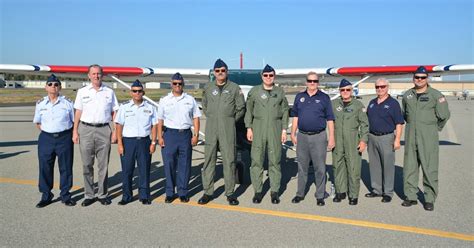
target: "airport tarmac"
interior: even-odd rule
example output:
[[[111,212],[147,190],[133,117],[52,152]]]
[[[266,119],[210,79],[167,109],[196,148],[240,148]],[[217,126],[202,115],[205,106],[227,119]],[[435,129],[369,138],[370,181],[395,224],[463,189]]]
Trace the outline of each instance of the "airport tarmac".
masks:
[[[474,101],[458,101],[453,97],[448,97],[452,117],[440,134],[439,196],[433,212],[424,211],[422,204],[408,208],[400,206],[403,194],[402,175],[404,145],[396,154],[395,195],[391,203],[381,203],[379,198],[371,199],[363,197],[370,186],[370,178],[367,152],[363,156],[362,179],[358,206],[349,206],[347,199],[337,204],[328,198],[324,207],[317,206],[314,196],[315,186],[311,185],[304,201],[298,204],[290,203],[296,192],[296,179],[297,167],[294,150],[285,150],[286,155],[282,163],[282,176],[281,204],[270,204],[269,185],[267,180],[264,187],[265,196],[261,204],[253,204],[251,200],[254,193],[252,185],[236,185],[240,206],[229,206],[225,200],[221,164],[218,160],[215,200],[203,207],[196,202],[202,195],[200,172],[204,157],[202,145],[194,148],[190,187],[191,202],[164,204],[164,173],[160,149],[153,155],[151,174],[152,205],[146,207],[137,200],[125,206],[116,205],[121,197],[121,169],[116,145],[112,146],[109,169],[109,190],[114,202],[109,206],[103,206],[97,202],[88,207],[80,207],[83,197],[82,165],[78,146],[75,145],[73,198],[79,203],[74,207],[66,207],[58,201],[42,209],[34,208],[40,197],[38,186],[37,139],[39,132],[32,122],[34,106],[0,107],[0,247],[89,246],[123,246],[220,247],[224,246],[279,247],[358,246],[364,247],[405,246],[474,247],[474,196],[473,177],[474,145],[473,119]],[[59,182],[57,165],[55,171],[55,182]],[[327,165],[331,165],[331,154],[328,153]],[[361,100],[366,104],[371,97],[365,97]],[[56,187],[53,192],[57,198],[59,191]],[[200,129],[204,130],[205,118]]]

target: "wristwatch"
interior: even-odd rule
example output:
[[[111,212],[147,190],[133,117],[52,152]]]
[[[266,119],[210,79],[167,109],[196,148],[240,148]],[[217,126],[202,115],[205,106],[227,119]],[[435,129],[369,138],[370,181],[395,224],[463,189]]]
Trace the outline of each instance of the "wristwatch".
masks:
[[[151,143],[152,145],[156,145],[156,141],[152,141]]]

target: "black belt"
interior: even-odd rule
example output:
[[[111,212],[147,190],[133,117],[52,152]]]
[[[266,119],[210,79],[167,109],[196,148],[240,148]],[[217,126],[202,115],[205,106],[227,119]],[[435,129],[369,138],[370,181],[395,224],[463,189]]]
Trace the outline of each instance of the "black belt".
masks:
[[[190,128],[186,129],[176,129],[165,127],[165,131],[170,131],[179,132],[183,132],[190,131]]]
[[[370,131],[370,133],[376,136],[381,136],[389,134],[393,134],[393,132],[384,132],[380,133],[378,132],[374,132]]]
[[[325,129],[321,129],[321,130],[309,132],[304,131],[300,130],[299,129],[299,133],[301,133],[307,135],[313,135],[318,134],[324,131],[325,131]]]
[[[55,133],[51,133],[43,131],[42,132],[47,135],[51,136],[55,138],[57,138],[69,133],[72,131],[72,128],[61,132]]]
[[[109,125],[109,123],[89,123],[82,121],[81,122],[82,124],[93,127],[103,127]]]
[[[144,136],[146,137],[122,137],[125,139],[134,139],[138,140],[145,139],[149,139],[149,136]]]

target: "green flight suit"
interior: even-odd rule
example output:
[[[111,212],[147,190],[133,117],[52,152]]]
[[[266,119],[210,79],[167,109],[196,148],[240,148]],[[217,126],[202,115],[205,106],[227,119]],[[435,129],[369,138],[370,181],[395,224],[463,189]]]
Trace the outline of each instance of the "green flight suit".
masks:
[[[348,192],[349,198],[358,198],[360,186],[361,164],[361,154],[358,150],[358,145],[361,140],[367,143],[369,130],[368,125],[368,119],[364,105],[358,100],[353,98],[345,107],[341,97],[332,101],[332,105],[335,118],[335,147],[332,153],[335,178],[335,187],[337,193],[343,193]]]
[[[268,155],[268,167],[271,192],[279,192],[280,188],[281,174],[280,162],[281,158],[281,140],[282,130],[288,129],[289,109],[289,105],[282,87],[275,86],[269,91],[264,89],[262,84],[251,89],[247,97],[245,120],[245,124],[247,128],[252,128],[253,134],[253,138],[251,150],[251,164],[250,171],[252,184],[256,193],[261,193],[262,190],[263,166],[266,150]]]
[[[245,115],[245,102],[243,94],[239,86],[235,82],[227,81],[220,89],[215,82],[209,82],[205,87],[203,94],[202,105],[203,111],[206,117],[205,140],[205,160],[202,171],[202,180],[204,193],[212,196],[214,192],[214,181],[217,152],[218,148],[222,157],[225,187],[225,195],[230,196],[234,193],[235,181],[235,161],[236,139],[236,130],[235,123]]]
[[[448,120],[450,115],[446,98],[438,91],[428,86],[427,90],[423,93],[417,96],[415,88],[408,90],[404,93],[402,101],[403,113],[406,122],[405,135],[404,166],[403,170],[404,178],[404,193],[408,200],[417,200],[418,185],[419,177],[419,166],[421,166],[423,173],[423,181],[425,201],[429,203],[434,203],[438,193],[438,175],[439,153],[439,142],[438,131],[441,131]]]

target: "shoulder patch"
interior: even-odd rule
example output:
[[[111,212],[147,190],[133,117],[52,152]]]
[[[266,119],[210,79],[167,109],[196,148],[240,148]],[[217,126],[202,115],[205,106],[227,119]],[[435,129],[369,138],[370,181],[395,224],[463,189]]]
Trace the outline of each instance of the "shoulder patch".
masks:
[[[443,96],[438,99],[439,103],[443,103],[446,102],[446,98]]]

